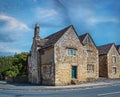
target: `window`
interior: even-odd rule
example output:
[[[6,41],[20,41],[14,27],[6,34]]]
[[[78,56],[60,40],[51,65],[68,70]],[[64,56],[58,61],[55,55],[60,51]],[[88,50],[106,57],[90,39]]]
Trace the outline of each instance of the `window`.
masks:
[[[112,57],[112,63],[116,63],[116,57],[114,57],[116,56]]]
[[[86,39],[86,43],[89,44],[90,42],[90,40],[88,36]]]
[[[90,64],[88,64],[87,67],[87,71],[88,73],[93,72],[94,72],[94,65]]]
[[[68,48],[67,51],[68,56],[76,56],[76,49]]]
[[[116,74],[117,72],[117,71],[116,67],[113,67],[113,73]]]
[[[93,51],[88,50],[85,52],[87,57],[90,57],[92,52]]]

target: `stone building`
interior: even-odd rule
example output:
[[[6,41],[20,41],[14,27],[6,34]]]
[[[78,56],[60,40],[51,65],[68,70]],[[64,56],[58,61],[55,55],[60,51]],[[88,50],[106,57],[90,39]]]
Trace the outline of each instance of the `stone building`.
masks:
[[[114,43],[110,43],[112,44],[108,44],[101,46],[98,47],[99,53],[99,75],[100,77],[111,78],[119,78],[120,76],[120,67],[119,54],[116,48]]]
[[[99,59],[98,50],[92,38],[89,33],[85,33],[87,34],[80,35],[79,38],[84,47],[85,47],[85,51],[84,52],[87,58],[87,79],[89,80],[98,79],[99,75]]]
[[[119,55],[120,53],[120,45],[116,45],[116,50],[117,48]]]
[[[34,83],[32,84],[49,85],[65,85],[70,84],[75,82],[79,83],[87,80],[87,59],[84,53],[85,48],[82,43],[81,43],[75,30],[73,26],[71,26],[67,27],[62,30],[55,33],[43,39],[42,40],[39,36],[39,26],[40,25],[36,24],[34,34],[33,41],[30,53],[28,57],[29,71],[29,82]],[[96,75],[95,76],[96,78]]]

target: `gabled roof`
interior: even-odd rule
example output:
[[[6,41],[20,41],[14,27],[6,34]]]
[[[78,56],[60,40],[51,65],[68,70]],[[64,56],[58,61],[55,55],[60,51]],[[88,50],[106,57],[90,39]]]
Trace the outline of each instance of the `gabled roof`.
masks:
[[[44,46],[45,44],[48,40],[46,39],[38,39],[40,40],[36,40],[37,44],[37,46]]]
[[[97,49],[96,45],[91,36],[89,33],[86,33],[81,35],[80,34],[79,39],[84,46],[83,42],[86,36],[88,35],[92,41],[96,48]]]
[[[116,48],[120,55],[119,49],[120,47],[120,45],[116,45]]]
[[[120,45],[116,45],[116,46],[117,51],[120,47]]]
[[[99,55],[106,54],[108,54],[109,51],[112,46],[113,44],[114,46],[114,43],[110,43],[105,45],[99,46],[97,47],[99,52]]]
[[[83,43],[83,41],[87,35],[89,33],[87,33],[80,35],[79,38],[82,43]]]
[[[73,27],[71,25],[67,27],[49,36],[44,39],[47,39],[47,41],[44,46],[45,47],[51,46],[55,44],[61,37],[70,27]]]

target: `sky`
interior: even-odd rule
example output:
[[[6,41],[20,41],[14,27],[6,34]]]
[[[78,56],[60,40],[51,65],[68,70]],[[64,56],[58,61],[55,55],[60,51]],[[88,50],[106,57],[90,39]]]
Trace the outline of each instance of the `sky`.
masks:
[[[109,43],[115,43],[116,45],[120,44],[120,0],[0,0],[0,56],[5,56],[14,55],[15,53],[28,52],[29,52],[32,44],[34,32],[34,27],[36,23],[39,23],[40,27],[40,37],[43,38],[64,28],[70,25],[73,25],[78,35],[85,34],[83,33],[89,32],[92,37],[94,41],[97,46],[102,45]]]

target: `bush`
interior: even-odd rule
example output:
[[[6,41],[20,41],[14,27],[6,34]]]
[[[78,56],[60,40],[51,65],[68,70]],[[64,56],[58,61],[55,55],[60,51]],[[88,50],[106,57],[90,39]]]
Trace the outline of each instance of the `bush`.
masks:
[[[18,74],[10,70],[8,71],[6,71],[5,76],[14,77],[18,76],[16,75]]]

